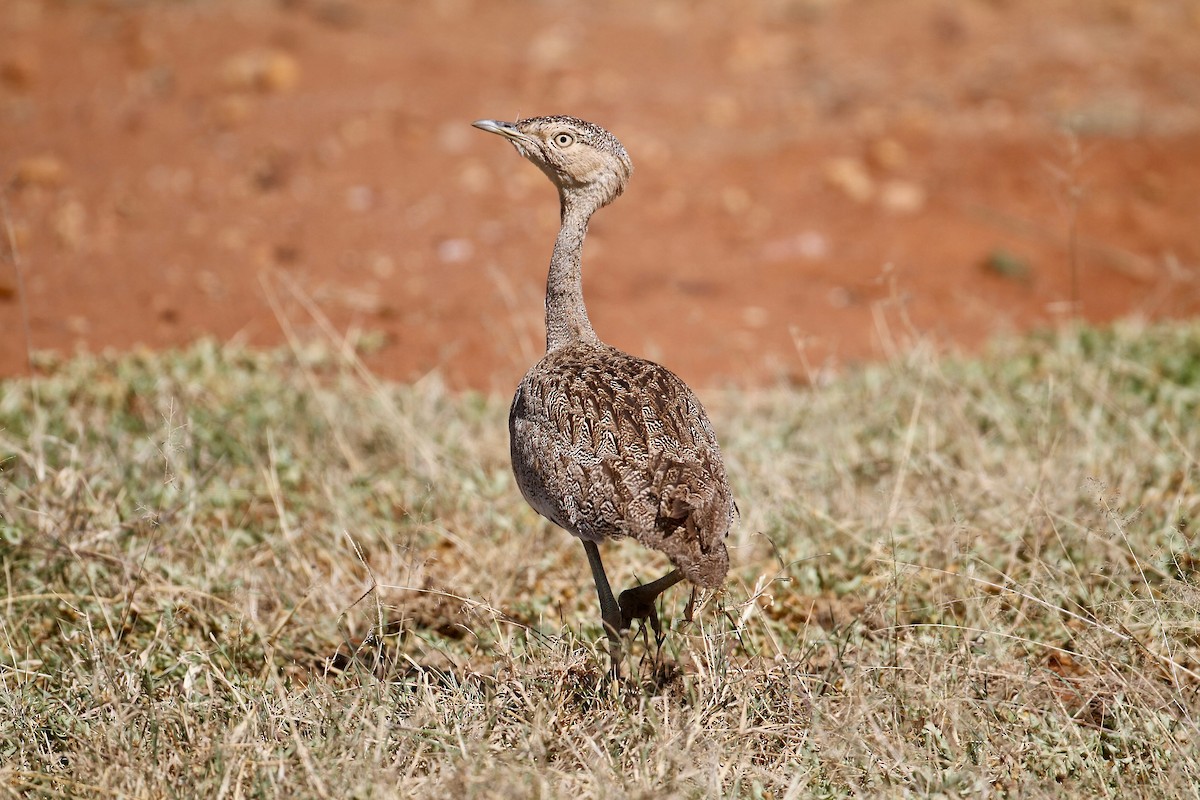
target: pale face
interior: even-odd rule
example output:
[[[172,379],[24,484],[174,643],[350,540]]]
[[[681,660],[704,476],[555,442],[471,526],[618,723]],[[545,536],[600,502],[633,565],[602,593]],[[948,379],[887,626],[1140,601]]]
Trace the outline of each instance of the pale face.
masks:
[[[561,189],[599,189],[604,197],[603,202],[609,202],[621,192],[632,171],[632,164],[624,148],[612,134],[596,125],[572,117],[560,116],[547,116],[527,119],[516,123],[509,123],[492,120],[481,120],[473,124],[478,128],[504,136],[511,142],[521,155],[534,163]]]

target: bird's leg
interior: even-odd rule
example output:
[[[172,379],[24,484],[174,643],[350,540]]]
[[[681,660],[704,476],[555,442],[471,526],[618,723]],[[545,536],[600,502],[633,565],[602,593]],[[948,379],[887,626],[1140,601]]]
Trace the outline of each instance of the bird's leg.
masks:
[[[590,565],[601,609],[602,620],[610,643],[611,667],[613,677],[619,677],[619,669],[621,649],[620,631],[628,625],[623,622],[622,608],[614,596],[605,572],[597,544],[588,540],[582,540]]]
[[[618,602],[622,628],[628,627],[633,619],[648,619],[655,636],[657,644],[661,645],[663,637],[660,621],[656,609],[656,601],[659,595],[683,579],[683,573],[676,569],[655,581],[625,590],[620,595]]]
[[[689,623],[693,621],[695,606],[697,595],[697,588],[694,584],[691,589],[691,593],[687,604],[684,611],[684,620]]]

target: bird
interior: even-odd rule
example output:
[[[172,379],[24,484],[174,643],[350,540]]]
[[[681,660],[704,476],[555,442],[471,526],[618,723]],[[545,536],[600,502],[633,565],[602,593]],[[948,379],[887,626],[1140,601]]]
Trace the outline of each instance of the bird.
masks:
[[[719,444],[708,415],[693,391],[676,375],[659,364],[628,354],[598,339],[583,301],[582,250],[591,215],[623,194],[634,167],[620,140],[600,126],[569,115],[537,116],[514,122],[485,119],[472,123],[476,128],[501,136],[544,173],[558,189],[561,222],[551,256],[545,298],[546,353],[522,378],[513,398],[508,419],[512,470],[523,497],[537,513],[581,540],[591,569],[612,661],[611,672],[618,677],[622,635],[636,619],[649,623],[660,647],[664,639],[655,604],[660,594],[686,578],[695,587],[714,590],[724,584],[730,561],[725,541],[737,514]],[[674,566],[665,576],[614,595],[601,558],[599,544],[626,536],[665,554]]]

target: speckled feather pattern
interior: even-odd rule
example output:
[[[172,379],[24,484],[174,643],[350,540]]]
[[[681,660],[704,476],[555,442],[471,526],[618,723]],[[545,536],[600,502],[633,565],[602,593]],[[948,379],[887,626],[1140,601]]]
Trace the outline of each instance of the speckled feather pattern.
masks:
[[[540,126],[551,127],[555,125],[567,126],[580,137],[580,140],[596,148],[610,152],[628,160],[628,155],[624,147],[614,135],[599,125],[574,117],[566,115],[549,115],[529,118],[516,123],[525,126]]]
[[[720,586],[728,570],[728,556],[724,541],[734,516],[734,506],[716,436],[703,408],[690,389],[668,369],[598,342],[564,346],[547,354],[521,381],[510,412],[511,453],[516,479],[527,501],[542,515],[581,538],[592,540],[628,536],[667,555],[691,582],[706,588]]]

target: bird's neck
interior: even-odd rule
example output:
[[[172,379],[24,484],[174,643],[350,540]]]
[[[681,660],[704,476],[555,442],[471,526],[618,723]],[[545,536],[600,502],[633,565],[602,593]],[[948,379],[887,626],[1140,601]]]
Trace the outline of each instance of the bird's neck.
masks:
[[[588,198],[578,198],[564,193],[561,197],[561,226],[554,248],[547,281],[546,316],[547,352],[569,344],[599,342],[588,316],[583,297],[581,252],[590,217],[599,204]]]

